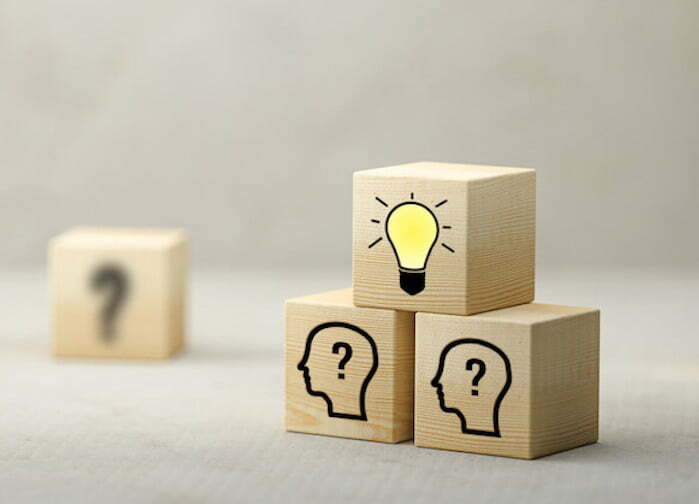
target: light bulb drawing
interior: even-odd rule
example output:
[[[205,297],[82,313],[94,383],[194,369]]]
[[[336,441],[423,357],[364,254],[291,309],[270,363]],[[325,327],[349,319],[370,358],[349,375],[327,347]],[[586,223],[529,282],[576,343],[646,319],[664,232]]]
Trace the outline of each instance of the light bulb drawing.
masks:
[[[402,290],[411,296],[421,293],[425,288],[427,262],[440,235],[440,225],[434,212],[426,205],[414,200],[414,193],[410,193],[410,200],[404,201],[392,207],[389,211],[384,221],[385,236],[391,245],[398,264],[399,274],[399,283]],[[380,237],[369,243],[369,250],[382,241],[384,237]],[[374,199],[384,207],[389,208],[388,204],[378,196]],[[454,254],[454,249],[442,242],[442,247]],[[434,206],[438,208],[447,203],[449,200],[442,200]],[[372,223],[381,224],[380,219],[371,219]],[[449,230],[452,226],[441,226],[441,229]]]

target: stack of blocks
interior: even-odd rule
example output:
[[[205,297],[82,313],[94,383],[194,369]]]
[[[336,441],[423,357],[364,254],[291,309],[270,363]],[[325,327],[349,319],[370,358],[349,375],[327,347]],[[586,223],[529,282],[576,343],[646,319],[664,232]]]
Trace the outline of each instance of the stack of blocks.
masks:
[[[288,300],[285,309],[286,430],[394,443],[413,438],[416,446],[531,459],[594,442],[598,436],[599,345],[599,310],[533,303],[535,255],[535,171],[530,169],[423,162],[357,172],[354,176],[353,221],[353,288]]]

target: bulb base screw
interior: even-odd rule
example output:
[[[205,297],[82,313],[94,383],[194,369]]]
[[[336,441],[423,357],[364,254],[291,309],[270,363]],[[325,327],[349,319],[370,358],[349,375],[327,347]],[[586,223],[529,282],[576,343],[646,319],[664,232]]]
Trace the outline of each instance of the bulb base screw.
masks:
[[[400,270],[400,285],[403,290],[410,295],[415,295],[423,291],[425,287],[425,272],[423,271],[417,272]]]

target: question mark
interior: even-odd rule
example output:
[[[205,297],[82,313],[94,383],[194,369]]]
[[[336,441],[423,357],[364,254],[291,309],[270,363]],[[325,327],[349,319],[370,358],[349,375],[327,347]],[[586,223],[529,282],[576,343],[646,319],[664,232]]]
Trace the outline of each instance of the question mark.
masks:
[[[344,348],[345,352],[343,357],[340,361],[338,365],[338,370],[344,370],[347,363],[351,358],[353,353],[352,348],[348,343],[342,342],[336,342],[331,349],[334,354],[339,354],[340,348]],[[338,379],[345,379],[345,373],[338,373]]]
[[[478,371],[473,378],[472,382],[472,386],[474,387],[471,391],[471,395],[478,396],[478,392],[477,388],[480,380],[486,372],[486,367],[485,363],[481,360],[476,358],[472,358],[467,361],[465,367],[467,371],[471,371],[474,364],[478,367]]]
[[[90,283],[93,290],[97,292],[106,290],[108,294],[107,299],[103,307],[101,315],[102,323],[102,338],[106,343],[110,343],[114,340],[115,334],[115,322],[116,316],[128,294],[129,282],[127,274],[121,267],[111,264],[105,264],[98,268],[91,277]]]

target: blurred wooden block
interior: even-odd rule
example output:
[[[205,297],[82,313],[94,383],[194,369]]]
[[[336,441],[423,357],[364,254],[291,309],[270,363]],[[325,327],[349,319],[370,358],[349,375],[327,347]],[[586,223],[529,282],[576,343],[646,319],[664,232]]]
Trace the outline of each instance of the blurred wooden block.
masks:
[[[187,272],[187,237],[182,231],[162,229],[75,228],[53,239],[49,248],[50,287],[53,311],[53,351],[57,356],[81,357],[167,358],[181,348],[184,340]]]
[[[598,439],[599,342],[599,310],[540,304],[527,304],[472,316],[460,316],[420,313],[416,315],[416,399],[415,442],[416,446],[531,459],[594,442]]]
[[[389,310],[358,308],[352,305],[352,289],[345,289],[293,299],[286,302],[286,336],[285,357],[286,379],[286,429],[290,431],[394,443],[413,438],[414,314]]]
[[[466,315],[526,303],[534,299],[535,239],[535,170],[527,169],[429,162],[422,162],[356,172],[354,176],[353,273],[354,303],[359,306]]]

